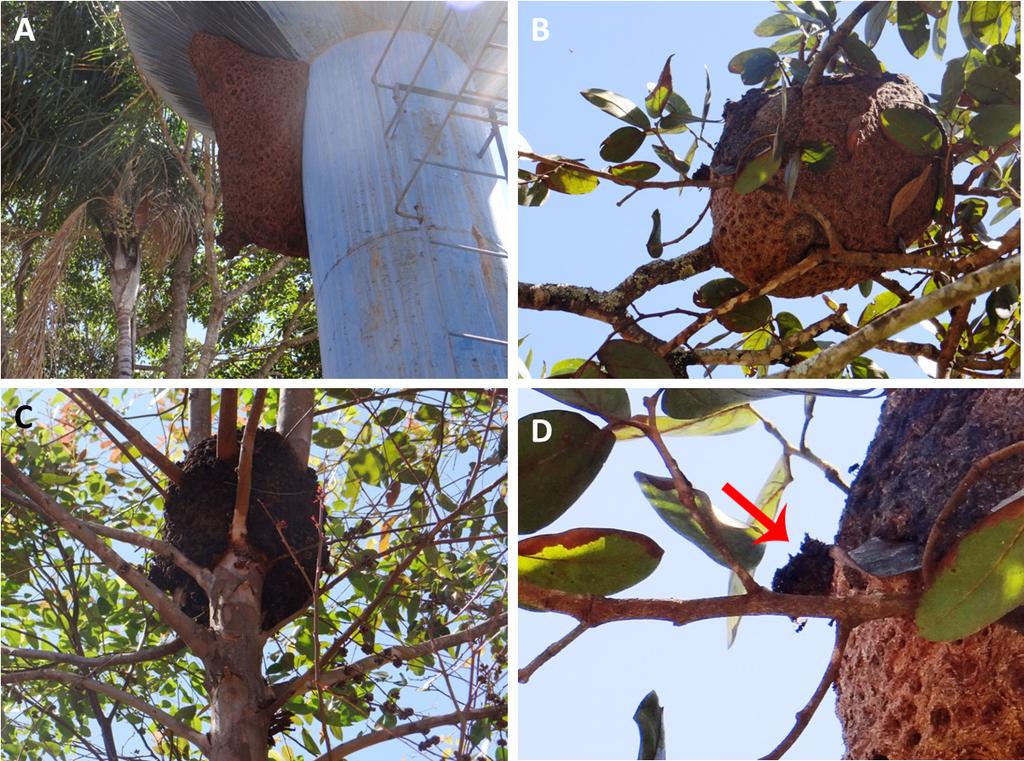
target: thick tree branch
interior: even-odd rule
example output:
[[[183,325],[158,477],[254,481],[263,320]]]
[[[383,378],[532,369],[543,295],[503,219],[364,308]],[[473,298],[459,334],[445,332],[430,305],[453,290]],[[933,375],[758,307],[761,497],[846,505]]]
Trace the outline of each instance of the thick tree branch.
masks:
[[[238,388],[224,388],[221,392],[220,405],[219,410],[216,448],[218,460],[234,460],[238,452],[237,429],[237,410]]]
[[[53,651],[22,648],[0,647],[0,653],[6,656],[31,660],[43,660],[55,663],[67,663],[87,670],[94,674],[107,669],[125,665],[141,663],[159,659],[177,652],[185,647],[184,641],[177,637],[163,644],[130,652],[120,653],[91,657]]]
[[[244,543],[247,529],[247,520],[250,500],[254,449],[256,434],[259,426],[267,391],[266,387],[255,391],[253,401],[243,433],[237,470],[237,483],[234,509],[231,528],[231,541],[240,545]]]
[[[503,705],[493,705],[480,708],[473,708],[438,716],[427,717],[391,728],[387,728],[371,732],[344,743],[319,757],[316,761],[342,761],[355,752],[380,743],[412,734],[423,733],[440,726],[456,725],[488,718],[497,718],[506,714],[507,708]]]
[[[116,429],[175,484],[180,483],[182,475],[181,469],[165,455],[154,447],[142,434],[96,394],[90,390],[79,388],[65,394],[71,398],[80,397],[97,414],[112,425]]]
[[[1020,281],[1020,253],[968,274],[959,280],[888,312],[872,321],[845,340],[828,348],[796,366],[770,377],[777,378],[806,378],[833,377],[854,359],[891,336],[920,322],[931,318],[961,303],[1002,286]]]
[[[199,655],[207,650],[211,640],[209,632],[184,613],[175,603],[129,562],[124,559],[95,533],[46,494],[5,457],[2,461],[2,474],[31,500],[47,518],[63,528],[97,556],[113,571],[137,591],[157,612],[166,624],[178,634]]]
[[[29,671],[7,673],[4,677],[4,686],[34,681],[54,681],[63,683],[76,688],[91,691],[133,708],[145,714],[173,734],[190,742],[205,753],[210,753],[210,744],[206,737],[172,716],[139,698],[112,685],[77,674],[55,669],[40,669]]]
[[[591,627],[618,621],[641,620],[657,620],[683,625],[697,621],[731,616],[778,615],[834,619],[853,627],[863,622],[877,619],[914,615],[919,593],[895,594],[867,594],[841,597],[781,594],[762,589],[753,594],[688,600],[625,599],[576,594],[541,588],[519,580],[519,603],[534,609],[566,614]]]

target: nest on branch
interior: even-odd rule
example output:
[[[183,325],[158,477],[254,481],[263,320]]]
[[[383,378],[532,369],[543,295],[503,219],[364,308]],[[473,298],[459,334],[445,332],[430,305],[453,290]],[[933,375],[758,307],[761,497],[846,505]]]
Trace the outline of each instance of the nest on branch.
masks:
[[[262,627],[267,630],[308,605],[313,597],[310,584],[315,578],[318,550],[323,542],[318,526],[321,515],[321,493],[315,472],[298,461],[288,442],[276,431],[260,429],[256,435],[252,468],[252,480],[247,529],[249,545],[266,569],[262,597]],[[216,458],[216,437],[211,437],[190,450],[182,464],[182,483],[170,486],[165,504],[163,538],[201,566],[212,570],[228,549],[237,485],[237,458],[222,461]],[[209,600],[198,584],[167,557],[158,557],[150,569],[150,579],[159,587],[176,595],[182,609],[198,622],[209,625]]]
[[[825,217],[845,251],[898,253],[901,242],[913,242],[927,227],[933,215],[939,172],[931,165],[934,157],[912,155],[890,139],[882,129],[880,114],[884,109],[922,107],[927,100],[919,88],[905,75],[886,74],[880,77],[848,76],[824,79],[804,96],[799,86],[787,89],[781,168],[757,191],[738,195],[729,186],[712,191],[711,211],[714,224],[712,244],[717,264],[748,286],[759,286],[818,250],[829,248],[829,238],[817,216]],[[781,92],[748,91],[740,101],[725,105],[723,133],[713,159],[712,170],[741,172],[751,159],[769,149],[783,113]],[[774,289],[773,296],[801,297],[852,286],[881,271],[828,262]],[[829,143],[834,151],[834,164],[819,173],[801,166],[792,201],[786,198],[784,172],[788,159],[807,145]],[[916,187],[919,191],[907,207],[890,219],[894,199],[900,191],[925,173],[931,171]]]

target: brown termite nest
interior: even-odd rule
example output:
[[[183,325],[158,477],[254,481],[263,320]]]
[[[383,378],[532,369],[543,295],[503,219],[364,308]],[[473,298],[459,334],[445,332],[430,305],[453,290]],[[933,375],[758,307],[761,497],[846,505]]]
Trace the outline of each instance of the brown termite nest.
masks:
[[[262,629],[268,629],[307,606],[312,598],[310,585],[315,579],[318,552],[323,544],[318,525],[321,513],[321,493],[315,472],[300,462],[286,440],[274,430],[259,430],[256,435],[252,468],[252,482],[247,524],[248,542],[265,571],[262,599]],[[191,449],[182,464],[182,483],[170,486],[164,508],[163,538],[201,566],[212,570],[229,548],[229,534],[235,504],[238,457],[219,461],[216,456],[216,437],[210,437]],[[209,623],[209,599],[195,581],[166,557],[157,557],[150,571],[150,579],[160,588],[176,594],[183,611],[204,625]]]
[[[759,286],[819,249],[829,249],[829,239],[817,215],[826,218],[842,248],[851,251],[899,253],[901,240],[909,244],[926,229],[932,217],[939,173],[933,170],[913,202],[888,225],[890,207],[897,193],[926,170],[933,158],[911,155],[888,138],[881,128],[880,111],[893,107],[911,108],[926,101],[922,92],[907,76],[886,74],[881,77],[849,76],[823,79],[805,95],[799,87],[788,88],[781,169],[758,190],[740,195],[727,186],[712,190],[711,209],[714,224],[712,242],[716,263],[748,286]],[[770,148],[783,110],[780,91],[749,90],[740,101],[725,105],[723,132],[713,158],[712,168],[736,167],[739,173],[750,160]],[[881,271],[828,262],[774,289],[774,296],[801,297],[852,286]],[[788,160],[803,145],[825,141],[833,146],[836,160],[828,170],[818,173],[802,164],[792,202],[786,198],[783,174]]]
[[[302,145],[304,116],[309,67],[306,62],[258,56],[221,37],[200,33],[193,37],[188,52],[198,80],[200,95],[211,115],[216,135],[224,213],[223,231],[217,239],[229,257],[237,255],[241,247],[251,243],[292,257],[308,257],[302,190]]]
[[[930,642],[919,636],[912,618],[891,618],[862,624],[852,631],[837,680],[837,711],[843,726],[848,759],[1024,759],[1024,639],[1011,615],[977,633],[955,642]],[[1010,388],[966,391],[918,390],[892,391],[883,410],[879,433],[853,486],[836,543],[850,551],[872,537],[923,547],[935,518],[960,481],[980,457],[1024,438],[1024,394]],[[943,552],[1002,500],[1016,492],[1024,481],[1024,458],[1010,458],[992,467],[968,492],[943,537]],[[921,588],[919,571],[880,579],[837,563],[833,580],[833,594],[898,593]]]
[[[833,569],[833,561],[829,553],[829,545],[805,534],[798,553],[791,556],[788,562],[776,571],[772,584],[773,591],[786,594],[815,595],[827,595],[830,591]]]

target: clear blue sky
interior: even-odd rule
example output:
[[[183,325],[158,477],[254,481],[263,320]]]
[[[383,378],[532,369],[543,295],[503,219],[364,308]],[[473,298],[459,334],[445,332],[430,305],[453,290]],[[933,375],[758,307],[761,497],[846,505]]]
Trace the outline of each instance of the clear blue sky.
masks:
[[[726,650],[725,621],[718,619],[677,628],[662,622],[620,622],[588,631],[536,672],[528,684],[518,686],[519,748],[522,759],[636,759],[639,738],[632,716],[640,700],[654,688],[665,710],[668,758],[727,759],[757,758],[771,750],[791,728],[795,713],[804,706],[824,672],[834,641],[834,630],[824,621],[812,620],[799,635],[787,617],[745,617],[733,648]],[[552,533],[582,526],[622,528],[647,534],[665,550],[660,566],[644,582],[616,596],[689,599],[724,595],[729,574],[662,522],[639,492],[632,475],[635,470],[665,475],[657,453],[646,439],[617,443],[600,474],[576,504],[543,532]],[[669,448],[696,487],[708,493],[716,505],[741,520],[745,517],[720,490],[726,480],[753,500],[782,450],[759,425],[721,437],[668,438]],[[805,532],[825,542],[833,541],[845,496],[805,462],[794,460],[794,481],[784,494],[790,543],[770,543],[755,578],[769,586],[775,570],[794,553]],[[819,398],[807,442],[818,455],[832,463],[849,483],[848,467],[861,462],[876,425],[882,399]],[[843,748],[831,690],[803,735],[786,757],[812,759],[842,758]],[[518,611],[520,666],[572,629],[575,622],[564,615]],[[796,443],[803,421],[803,399],[800,395],[759,402],[754,407]],[[566,407],[532,390],[521,392],[519,415]],[[630,391],[634,414],[642,411],[642,391]]]
[[[519,131],[535,152],[588,159],[592,166],[604,166],[597,152],[602,139],[624,123],[594,108],[578,92],[593,87],[614,90],[642,105],[647,83],[655,81],[668,55],[675,54],[672,64],[674,88],[699,115],[704,98],[704,65],[710,72],[713,94],[710,116],[719,119],[726,99],[737,100],[747,88],[726,68],[731,56],[745,49],[767,46],[772,40],[754,36],[753,27],[776,10],[771,2],[522,2],[519,6]],[[620,208],[614,205],[628,190],[604,182],[592,195],[574,197],[552,192],[543,207],[519,209],[519,280],[535,283],[552,282],[611,288],[649,259],[645,249],[653,209],[661,208],[664,240],[676,237],[694,222],[707,201],[707,191],[642,191]],[[542,363],[591,354],[609,334],[610,328],[602,323],[563,313],[520,310],[519,337],[527,337],[520,354],[535,350],[531,373],[538,377]],[[889,71],[910,73],[925,92],[938,92],[944,67],[930,50],[918,61],[904,49],[896,28],[888,24],[875,50]],[[637,302],[642,311],[650,313],[678,307],[693,308],[692,295],[696,285],[727,274],[717,269],[685,282],[662,287]],[[776,310],[791,310],[807,324],[828,314],[820,299],[772,299]],[[874,352],[869,355],[896,377],[923,377],[913,359]],[[676,256],[710,239],[710,214],[690,238],[665,250],[665,257]],[[668,338],[690,321],[678,315],[644,323],[654,333]],[[836,301],[848,303],[850,319],[858,319],[866,302],[856,288],[831,294]],[[950,25],[945,60],[962,54],[964,47],[954,20]],[[547,18],[551,36],[544,42],[531,42],[531,18]],[[676,152],[685,155],[692,139],[680,134],[669,139]],[[932,336],[916,327],[900,336],[904,340],[928,341]],[[633,159],[656,160],[648,144]],[[709,150],[698,151],[694,167],[710,160]],[[698,335],[706,340],[721,332],[716,324]],[[715,143],[720,125],[709,125],[705,136]],[[855,6],[849,1],[838,5],[841,18]],[[738,368],[716,377],[741,377]],[[675,179],[667,168],[656,179]]]

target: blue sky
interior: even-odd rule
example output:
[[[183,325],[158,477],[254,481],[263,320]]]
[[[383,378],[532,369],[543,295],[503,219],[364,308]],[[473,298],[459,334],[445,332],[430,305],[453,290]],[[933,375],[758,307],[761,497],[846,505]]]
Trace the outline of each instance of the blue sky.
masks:
[[[616,91],[640,103],[670,54],[675,54],[672,64],[674,88],[699,115],[704,95],[704,65],[709,69],[713,93],[710,117],[719,118],[726,99],[737,100],[747,88],[726,67],[731,57],[744,49],[767,46],[772,40],[755,36],[752,28],[776,10],[771,2],[522,2],[519,7],[519,131],[536,153],[584,158],[602,167],[597,148],[605,137],[624,123],[592,107],[578,92],[593,87]],[[649,259],[645,249],[653,209],[661,208],[664,240],[674,238],[694,222],[707,201],[707,191],[646,190],[621,207],[614,206],[627,190],[604,182],[594,193],[581,197],[552,193],[543,207],[519,209],[519,280],[533,283],[552,282],[611,288]],[[520,356],[533,349],[532,375],[539,376],[542,363],[591,354],[609,334],[610,328],[602,323],[563,313],[519,310],[519,338],[526,337]],[[930,50],[918,61],[905,50],[894,25],[887,25],[875,52],[889,71],[909,73],[926,92],[938,92],[944,67]],[[692,306],[693,285],[726,275],[719,269],[688,281],[660,288],[637,303],[645,313]],[[827,314],[819,299],[774,299],[775,309],[793,311],[806,324]],[[869,355],[896,377],[923,377],[913,359],[874,352]],[[710,214],[687,240],[666,249],[665,256],[676,256],[710,239]],[[849,317],[856,321],[867,301],[855,289],[831,293],[836,301],[849,303]],[[665,338],[678,332],[689,320],[678,315],[644,324]],[[962,54],[964,47],[954,20],[950,26],[945,60]],[[531,19],[547,18],[550,37],[541,43],[531,41]],[[932,336],[919,327],[900,335],[903,340],[928,341]],[[669,141],[678,154],[688,151],[690,139],[680,134]],[[649,146],[644,146],[633,159],[655,160]],[[713,142],[718,139],[719,125],[710,124],[705,135]],[[710,160],[709,150],[698,151],[695,166]],[[721,332],[716,324],[698,335],[706,339]],[[837,8],[844,17],[855,5],[844,1]],[[721,377],[741,377],[738,370],[723,370]],[[671,179],[664,170],[657,179]]]
[[[820,679],[832,650],[834,631],[825,621],[811,620],[800,634],[786,616],[745,617],[732,649],[726,649],[725,622],[718,618],[677,628],[663,622],[626,622],[609,624],[587,632],[535,673],[528,684],[519,686],[519,752],[522,759],[636,759],[638,735],[631,715],[649,690],[656,690],[664,707],[668,758],[730,759],[757,758],[771,750],[791,728],[795,713],[804,706]],[[665,551],[659,567],[644,582],[616,596],[689,599],[723,595],[729,574],[662,522],[642,496],[631,475],[635,470],[664,475],[664,467],[649,441],[618,442],[598,477],[564,516],[543,531],[548,534],[583,526],[623,528],[651,536]],[[717,506],[740,520],[746,517],[720,490],[727,481],[753,500],[780,455],[779,444],[758,425],[741,432],[718,437],[668,438],[669,448],[696,487],[708,493]],[[770,543],[755,578],[769,586],[774,573],[795,551],[805,532],[829,544],[834,539],[845,495],[803,461],[793,460],[794,483],[785,490],[790,543]],[[809,446],[850,481],[847,468],[860,462],[873,435],[882,399],[818,398],[808,437]],[[831,690],[806,730],[786,758],[825,759],[842,757],[843,748]],[[575,622],[564,615],[518,611],[520,667],[573,628]],[[798,441],[803,420],[803,397],[797,394],[754,404],[755,409],[776,424],[792,442]],[[567,407],[534,391],[521,392],[519,415]],[[633,413],[641,412],[644,392],[630,391]]]

